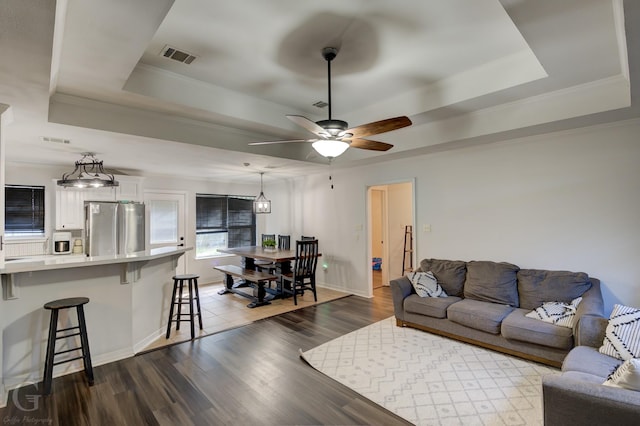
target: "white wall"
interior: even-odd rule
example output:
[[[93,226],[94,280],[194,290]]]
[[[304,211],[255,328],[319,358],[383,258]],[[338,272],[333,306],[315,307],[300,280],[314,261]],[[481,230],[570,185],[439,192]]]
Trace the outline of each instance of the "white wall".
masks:
[[[450,259],[508,261],[525,268],[555,269],[583,271],[602,281],[607,315],[615,302],[640,307],[640,144],[640,119],[624,122],[427,155],[380,164],[332,171],[334,187],[331,191],[324,175],[303,177],[295,181],[295,222],[320,238],[328,269],[318,277],[330,286],[363,295],[367,294],[367,270],[370,266],[366,240],[358,229],[361,224],[366,224],[366,187],[382,182],[416,179],[416,239],[417,259],[432,257]],[[431,233],[422,232],[423,224],[431,225]]]
[[[415,181],[416,260],[428,257],[468,260],[477,259],[512,262],[523,268],[559,269],[585,272],[602,280],[607,313],[616,302],[640,307],[640,227],[640,144],[636,136],[640,133],[640,119],[623,122],[392,161],[374,165],[342,169],[335,167],[325,173],[286,180],[265,178],[264,194],[272,200],[272,214],[258,216],[258,232],[291,233],[293,241],[303,234],[318,237],[326,269],[319,270],[318,279],[324,285],[365,296],[369,295],[366,187],[392,182]],[[188,191],[188,212],[194,212],[196,192],[257,195],[259,179],[252,185],[168,178],[146,177],[145,188]],[[55,173],[7,164],[7,183],[50,184],[63,170]],[[187,257],[188,271],[201,274],[201,282],[222,279],[211,270],[215,262],[226,263],[228,259],[196,261],[192,251]],[[195,218],[189,214],[187,245],[194,245]],[[431,224],[432,232],[422,232],[423,224]]]
[[[5,145],[3,135],[4,126],[6,125],[9,120],[9,116],[11,113],[8,106],[0,103],[0,198],[2,201],[2,206],[4,206],[4,196],[5,174]],[[4,382],[4,375],[2,367],[4,363],[3,357],[4,349],[3,339],[0,338],[0,407],[4,406],[6,397]],[[4,267],[5,253],[4,244],[0,248],[0,267]],[[0,330],[4,330],[5,324],[5,313],[0,310]],[[0,211],[0,223],[4,224],[4,207]],[[4,225],[0,231],[0,237],[4,243]]]

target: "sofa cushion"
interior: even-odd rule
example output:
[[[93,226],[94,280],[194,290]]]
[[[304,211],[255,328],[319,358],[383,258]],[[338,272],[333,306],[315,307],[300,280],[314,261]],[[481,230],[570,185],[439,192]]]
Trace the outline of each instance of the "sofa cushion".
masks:
[[[530,269],[522,269],[517,272],[517,285],[520,307],[531,310],[540,306],[545,302],[558,302],[569,303],[574,299],[581,296],[591,287],[591,283],[587,274],[582,272],[577,273],[568,271],[554,271]]]
[[[410,280],[415,291],[420,297],[447,297],[447,295],[437,281],[432,272],[427,272],[418,271],[414,272],[407,273],[407,278]]]
[[[438,297],[434,298],[428,297],[424,298],[417,295],[417,294],[413,294],[404,299],[404,310],[409,313],[419,314],[435,318],[446,318],[447,308],[452,304],[460,301],[461,298],[452,296],[446,297]]]
[[[592,374],[602,378],[601,383],[605,381],[607,377],[621,365],[622,361],[618,359],[599,353],[598,349],[588,346],[577,346],[571,350],[564,360],[562,366],[562,371],[577,371]]]
[[[494,334],[499,334],[502,320],[514,309],[510,306],[501,304],[484,302],[470,299],[464,299],[448,307],[447,312],[447,317],[452,321],[466,326],[475,329]]]
[[[608,322],[603,343],[599,350],[601,353],[624,360],[640,357],[640,309],[617,304],[615,304]]]
[[[574,343],[572,329],[541,321],[526,316],[529,311],[525,309],[519,308],[514,310],[502,321],[501,335],[507,339],[527,342],[560,349],[570,349]]]
[[[582,372],[574,371],[569,371],[561,374],[563,378],[570,379],[575,381],[588,383],[595,384],[602,384],[602,379],[600,376]]]
[[[462,296],[466,273],[466,263],[462,261],[457,261],[433,259],[423,259],[420,264],[420,269],[424,272],[431,271],[434,275],[441,286],[449,296]]]
[[[504,262],[478,261],[472,261],[467,263],[467,269],[466,280],[464,286],[464,298],[509,305],[515,307],[519,307],[517,281],[516,277],[519,267],[515,265]]]

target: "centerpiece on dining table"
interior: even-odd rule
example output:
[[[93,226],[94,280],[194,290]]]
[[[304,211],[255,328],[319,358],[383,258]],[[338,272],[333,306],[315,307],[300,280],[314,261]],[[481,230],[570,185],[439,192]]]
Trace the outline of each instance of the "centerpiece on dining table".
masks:
[[[276,243],[275,239],[267,239],[262,242],[263,249],[266,251],[276,251]]]

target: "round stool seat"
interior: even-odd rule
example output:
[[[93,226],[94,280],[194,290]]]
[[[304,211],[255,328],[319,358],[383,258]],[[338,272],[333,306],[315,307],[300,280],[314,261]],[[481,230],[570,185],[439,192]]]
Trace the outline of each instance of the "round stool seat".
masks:
[[[195,279],[199,278],[199,275],[195,274],[184,274],[182,275],[176,275],[172,278],[175,280],[182,280]]]
[[[68,298],[55,300],[47,303],[44,306],[45,309],[61,309],[75,307],[86,304],[90,301],[88,297],[74,297],[72,298]]]

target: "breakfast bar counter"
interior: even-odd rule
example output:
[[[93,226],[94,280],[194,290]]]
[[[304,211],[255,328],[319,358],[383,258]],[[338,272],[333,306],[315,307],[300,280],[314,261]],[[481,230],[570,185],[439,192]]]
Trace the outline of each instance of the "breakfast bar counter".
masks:
[[[6,261],[0,272],[2,279],[2,297],[0,301],[0,324],[2,331],[0,342],[0,407],[6,399],[6,391],[20,385],[38,382],[42,379],[49,317],[42,305],[53,300],[72,297],[87,297],[91,301],[84,306],[91,353],[94,366],[128,357],[145,348],[164,333],[167,324],[171,295],[172,281],[179,258],[193,248],[171,247],[142,251],[127,255],[90,257],[68,255],[48,256],[37,259],[19,259]],[[83,369],[80,360],[54,367],[54,376],[65,374]],[[70,316],[59,321],[76,322],[75,316]]]
[[[88,257],[84,255],[54,255],[27,257],[5,260],[4,268],[0,268],[0,274],[10,274],[22,272],[30,272],[37,271],[100,265],[120,263],[126,263],[142,261],[146,261],[162,257],[180,255],[192,248],[163,247],[121,255],[103,256],[98,256]]]

